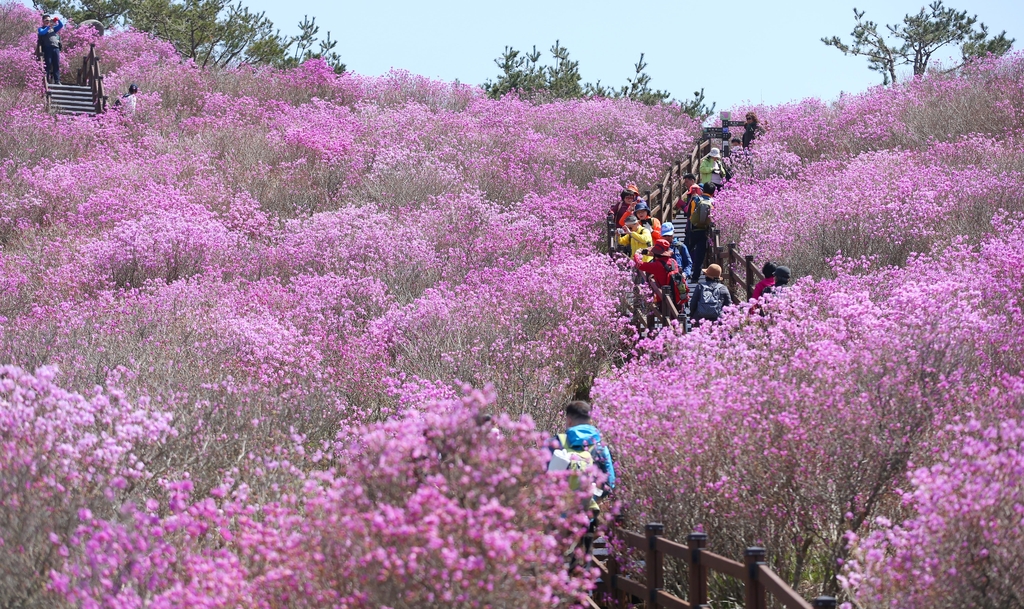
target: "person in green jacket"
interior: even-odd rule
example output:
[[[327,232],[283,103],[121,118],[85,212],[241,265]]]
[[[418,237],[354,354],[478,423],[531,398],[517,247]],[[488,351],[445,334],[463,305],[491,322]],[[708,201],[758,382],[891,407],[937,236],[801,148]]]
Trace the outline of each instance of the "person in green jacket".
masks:
[[[699,165],[700,183],[712,183],[720,187],[725,181],[727,171],[718,148],[712,148],[708,154],[702,158]]]

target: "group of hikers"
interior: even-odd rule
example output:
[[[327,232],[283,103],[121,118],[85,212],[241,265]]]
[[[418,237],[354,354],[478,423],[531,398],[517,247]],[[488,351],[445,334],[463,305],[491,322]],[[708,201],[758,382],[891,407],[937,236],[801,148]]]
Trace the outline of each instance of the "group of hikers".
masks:
[[[651,215],[650,207],[635,184],[629,184],[621,191],[619,201],[611,207],[610,213],[615,226],[620,251],[632,257],[636,268],[651,277],[659,288],[667,288],[679,313],[689,303],[689,318],[695,322],[718,320],[724,308],[734,303],[729,287],[722,282],[723,270],[718,263],[703,267],[707,253],[716,193],[732,176],[733,165],[725,159],[718,148],[711,148],[708,154],[701,158],[698,168],[699,176],[689,173],[682,175],[683,194],[675,203],[676,221],[663,223]],[[768,262],[761,268],[765,278],[752,290],[756,299],[789,283],[791,275],[791,269]],[[764,132],[753,113],[748,113],[744,139],[735,138],[733,142],[743,154],[758,134]],[[687,284],[695,284],[692,295]],[[660,299],[663,295],[656,293],[655,298]]]
[[[36,56],[44,61],[46,83],[57,85],[62,85],[60,71],[60,54],[62,47],[59,33],[66,24],[58,17],[43,13],[41,25],[37,29],[37,35]],[[138,85],[131,83],[128,88],[127,92],[114,102],[114,107],[120,107],[128,114],[134,113],[137,99]]]
[[[677,221],[661,223],[655,216],[635,184],[629,184],[620,192],[620,199],[610,210],[621,250],[630,255],[636,268],[650,276],[659,287],[668,287],[680,312],[689,303],[689,316],[697,322],[718,320],[724,308],[734,303],[729,289],[722,281],[722,268],[716,263],[702,269],[708,246],[716,193],[731,178],[733,168],[718,148],[713,148],[701,159],[698,169],[699,176],[689,173],[682,175],[683,195],[674,203]],[[570,487],[580,491],[581,472],[588,470],[598,475],[600,484],[592,484],[590,495],[583,507],[591,518],[588,530],[571,550],[568,561],[570,570],[588,561],[601,509],[600,501],[607,498],[616,487],[616,475],[612,456],[592,418],[590,403],[576,400],[564,406],[565,431],[557,434],[550,441],[549,471],[576,470],[569,478]],[[753,288],[752,297],[757,299],[787,285],[792,277],[789,267],[767,262],[762,267],[763,279]],[[735,138],[730,142],[734,150],[743,154],[757,136],[764,133],[754,113],[747,113],[744,138]],[[687,283],[697,284],[691,294]]]

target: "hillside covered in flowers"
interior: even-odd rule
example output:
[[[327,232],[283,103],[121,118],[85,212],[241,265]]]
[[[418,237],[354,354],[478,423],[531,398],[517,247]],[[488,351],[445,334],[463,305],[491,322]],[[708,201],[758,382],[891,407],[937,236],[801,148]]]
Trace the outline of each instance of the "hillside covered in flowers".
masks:
[[[621,471],[616,500],[631,523],[661,520],[675,538],[703,528],[725,554],[761,542],[780,573],[806,593],[839,592],[865,606],[919,607],[1008,605],[1020,568],[1024,497],[1022,337],[1024,58],[1015,56],[827,103],[814,100],[757,110],[769,127],[715,205],[715,221],[746,253],[788,263],[802,278],[753,316],[737,308],[718,325],[641,340],[625,314],[632,287],[623,264],[601,251],[605,214],[624,183],[652,184],[668,164],[688,154],[702,126],[674,106],[596,99],[536,105],[510,97],[491,101],[478,89],[397,72],[377,78],[340,74],[316,59],[288,71],[265,68],[200,69],[146,34],[64,32],[65,57],[79,57],[95,42],[109,92],[140,85],[135,112],[57,119],[43,111],[42,66],[33,56],[35,14],[15,3],[0,5],[0,452],[0,605],[26,607],[546,607],[573,603],[593,582],[566,574],[562,556],[581,526],[564,480],[544,474],[543,438],[559,428],[564,402],[588,392]]]

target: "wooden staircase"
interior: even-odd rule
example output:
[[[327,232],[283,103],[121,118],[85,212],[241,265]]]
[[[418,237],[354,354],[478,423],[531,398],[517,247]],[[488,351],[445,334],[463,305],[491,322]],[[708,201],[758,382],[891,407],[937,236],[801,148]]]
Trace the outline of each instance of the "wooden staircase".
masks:
[[[71,84],[55,84],[45,83],[45,94],[47,111],[55,114],[95,116],[106,111],[107,101],[103,84],[103,78],[99,68],[99,60],[95,52],[95,45],[91,44],[89,52],[82,60],[82,66],[75,72],[75,82]]]
[[[95,116],[98,111],[93,95],[93,91],[87,86],[59,84],[61,85],[47,84],[46,94],[49,110],[57,114],[72,115],[82,115]]]

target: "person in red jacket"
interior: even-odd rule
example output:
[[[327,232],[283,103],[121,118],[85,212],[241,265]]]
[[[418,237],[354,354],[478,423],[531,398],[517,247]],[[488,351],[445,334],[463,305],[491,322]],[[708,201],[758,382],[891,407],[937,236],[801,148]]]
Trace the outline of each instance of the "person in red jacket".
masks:
[[[660,287],[668,286],[673,288],[673,299],[677,307],[680,307],[684,299],[686,286],[685,280],[674,257],[670,242],[664,239],[660,239],[646,252],[654,258],[649,262],[643,262],[641,256],[644,252],[639,250],[634,256],[634,261],[636,268],[651,275],[655,282]],[[672,280],[674,275],[680,278],[678,284]],[[655,294],[656,299],[660,301],[660,294]]]
[[[762,270],[764,279],[757,283],[753,291],[752,296],[754,298],[760,298],[764,292],[766,288],[774,286],[775,280],[774,273],[777,267],[774,263],[768,261],[763,265]]]

